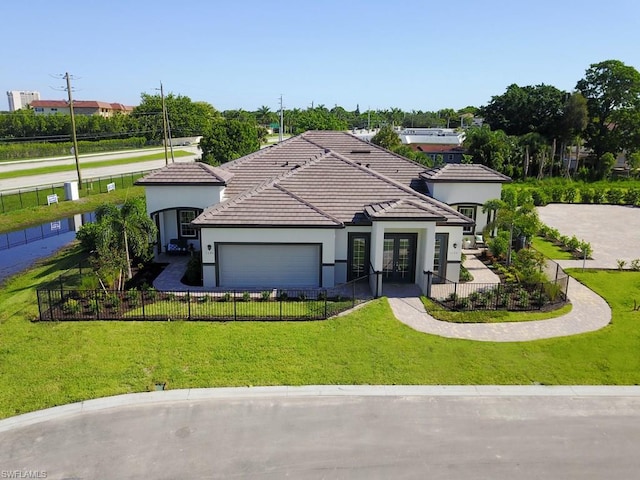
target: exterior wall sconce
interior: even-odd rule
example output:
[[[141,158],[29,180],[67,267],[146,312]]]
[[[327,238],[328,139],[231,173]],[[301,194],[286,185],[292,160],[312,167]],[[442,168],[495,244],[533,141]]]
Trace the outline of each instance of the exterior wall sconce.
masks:
[[[458,245],[457,243],[453,243],[453,248],[456,249],[457,249]]]
[[[211,244],[208,244],[207,246],[207,250],[210,251],[211,251],[212,247]]]

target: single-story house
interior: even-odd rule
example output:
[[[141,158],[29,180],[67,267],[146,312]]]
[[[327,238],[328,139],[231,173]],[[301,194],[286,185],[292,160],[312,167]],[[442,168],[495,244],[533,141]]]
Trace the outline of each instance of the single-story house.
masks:
[[[329,287],[367,276],[373,293],[381,296],[386,282],[405,282],[418,284],[425,292],[432,272],[434,281],[458,281],[464,232],[475,230],[474,218],[467,216],[462,206],[479,204],[500,196],[499,187],[506,178],[482,166],[482,175],[494,175],[492,183],[474,173],[478,166],[464,165],[471,177],[469,182],[446,182],[447,175],[435,169],[431,176],[424,166],[357,138],[347,132],[309,131],[273,146],[216,167],[200,163],[173,163],[135,182],[145,187],[148,211],[158,227],[157,252],[166,252],[173,238],[188,243],[202,255],[203,285],[210,288],[248,289],[253,288],[308,288]],[[443,195],[460,207],[450,206],[436,195]]]

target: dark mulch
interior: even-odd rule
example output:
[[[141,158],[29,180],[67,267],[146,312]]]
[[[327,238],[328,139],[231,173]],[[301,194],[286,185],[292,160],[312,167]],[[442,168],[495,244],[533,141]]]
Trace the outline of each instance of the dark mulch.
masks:
[[[125,289],[136,289],[147,286],[153,285],[153,282],[169,263],[161,263],[149,262],[151,263],[144,264],[142,268],[137,267],[133,268],[133,276],[130,280],[126,282]]]

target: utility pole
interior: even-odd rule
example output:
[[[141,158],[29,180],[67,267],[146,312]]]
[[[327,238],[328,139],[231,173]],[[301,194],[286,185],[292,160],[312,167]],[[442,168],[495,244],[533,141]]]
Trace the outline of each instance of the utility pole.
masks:
[[[280,116],[279,137],[280,144],[283,140],[283,127],[284,129],[283,120],[283,98],[281,93],[280,98]]]
[[[165,160],[165,164],[168,165],[168,138],[167,125],[166,108],[162,82],[160,82],[160,88],[162,104],[162,116],[163,124],[164,146]]]
[[[79,189],[82,189],[82,181],[79,163],[79,159],[75,120],[72,91],[69,72],[66,72],[65,75],[67,87],[66,89],[68,93],[68,100],[70,111],[71,123],[72,127],[72,131],[73,153],[74,153]]]

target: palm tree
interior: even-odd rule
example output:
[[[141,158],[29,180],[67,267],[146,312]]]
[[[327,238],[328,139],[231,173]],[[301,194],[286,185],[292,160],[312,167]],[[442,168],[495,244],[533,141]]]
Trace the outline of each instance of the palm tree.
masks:
[[[150,239],[154,238],[156,233],[156,225],[147,214],[143,198],[127,199],[120,209],[112,204],[104,204],[96,209],[96,252],[101,264],[110,266],[121,272],[123,268],[126,268],[128,280],[132,278],[131,257],[145,258],[149,251]]]

